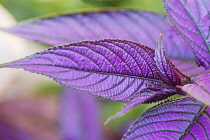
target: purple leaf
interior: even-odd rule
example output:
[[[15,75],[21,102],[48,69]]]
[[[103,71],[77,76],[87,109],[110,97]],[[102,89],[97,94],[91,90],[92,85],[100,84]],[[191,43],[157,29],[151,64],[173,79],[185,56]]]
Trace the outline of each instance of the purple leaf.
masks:
[[[31,138],[23,131],[17,128],[2,120],[0,120],[0,139],[3,140],[32,140],[32,138]]]
[[[185,59],[182,59],[170,58],[171,62],[175,65],[175,67],[181,71],[183,73],[188,76],[195,75],[193,74],[201,73],[205,71],[205,68],[203,67],[197,67],[196,63],[193,62],[193,61]]]
[[[75,90],[69,89],[65,89],[65,90],[62,96],[61,103],[61,111],[60,116],[61,132],[64,140],[101,140],[103,139],[101,121],[100,122],[99,105],[97,101],[96,101],[94,97],[88,95],[82,94]]]
[[[159,14],[136,10],[122,10],[118,11],[106,11],[96,12],[82,13],[63,15],[40,19],[33,21],[22,23],[13,28],[5,29],[5,31],[12,33],[27,39],[33,40],[54,46],[68,44],[75,41],[103,39],[109,38],[124,39],[133,41],[138,42],[145,45],[155,49],[157,40],[159,34],[163,34],[163,43],[167,56],[173,59],[177,63],[174,63],[182,72],[188,75],[199,73],[204,70],[201,68],[194,71],[190,70],[197,67],[194,61],[194,57],[191,51],[184,42],[174,30],[171,26],[166,17],[166,16]]]
[[[207,107],[201,103],[192,98],[186,97],[184,98],[180,98],[160,104],[148,110],[135,122],[124,136],[124,140],[129,140],[140,139],[144,140],[161,139],[181,139],[185,140],[198,139],[210,139],[210,107]]]
[[[141,103],[146,103],[155,102],[180,92],[178,92],[176,86],[173,86],[162,78],[163,73],[158,70],[154,58],[154,51],[148,47],[133,42],[122,40],[110,40],[95,41],[90,41],[75,43],[69,45],[56,47],[43,51],[11,63],[0,65],[0,67],[14,67],[16,68],[21,67],[28,71],[34,72],[49,76],[59,83],[66,86],[94,95],[98,96],[105,99],[127,103],[126,109],[121,112],[121,116],[123,114],[131,108]],[[181,80],[187,77],[177,77],[177,79],[182,79],[176,83],[178,85],[183,85]]]
[[[210,3],[205,0],[164,0],[164,2],[165,8],[170,19],[172,23],[175,27],[177,31],[184,39],[193,51],[194,55],[195,55],[196,61],[199,66],[203,66],[207,69],[210,68],[210,39],[209,35],[210,33],[209,29],[210,25],[210,18],[209,11]]]
[[[192,84],[187,84],[181,87],[180,88],[187,93],[198,100],[210,106],[210,69],[207,70],[207,71],[198,75],[194,76],[191,77]]]
[[[158,42],[155,52],[155,59],[154,57],[156,64],[156,65],[158,69],[161,73],[161,77],[163,81],[164,81],[170,85],[173,86],[180,85],[181,81],[182,81],[181,77],[185,77],[187,78],[186,76],[182,75],[182,74],[178,69],[177,70],[168,58],[167,58],[165,54],[164,49],[162,46],[161,42],[162,38],[162,35],[161,35]]]

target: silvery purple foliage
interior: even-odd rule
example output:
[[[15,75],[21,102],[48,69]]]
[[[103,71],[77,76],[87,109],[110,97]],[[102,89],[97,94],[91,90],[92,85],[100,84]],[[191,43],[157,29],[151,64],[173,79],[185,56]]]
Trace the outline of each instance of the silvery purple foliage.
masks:
[[[196,59],[198,66],[203,66],[207,69],[209,69],[210,67],[210,39],[209,34],[210,20],[210,16],[209,12],[210,8],[210,4],[209,0],[164,0],[164,5],[167,13],[172,23],[176,29],[178,33],[182,36],[191,49],[192,49]]]
[[[189,75],[198,73],[203,71],[203,67],[196,70],[196,71],[191,69],[197,67],[194,61],[194,57],[191,51],[184,42],[175,31],[172,27],[168,21],[166,16],[159,14],[137,10],[118,10],[114,11],[108,11],[90,12],[82,13],[70,14],[39,19],[34,21],[25,22],[21,23],[14,27],[3,30],[15,34],[24,38],[55,46],[67,44],[76,41],[102,39],[112,38],[120,39],[124,39],[133,41],[138,42],[145,45],[155,49],[158,36],[163,33],[163,40],[162,40],[167,56],[173,61],[174,65],[178,68],[185,74]]]
[[[210,105],[210,75],[209,71],[210,65],[210,54],[209,31],[210,23],[209,8],[210,2],[206,0],[164,0],[166,11],[175,29],[169,24],[165,16],[148,12],[127,10],[93,12],[63,15],[40,19],[30,22],[23,23],[11,28],[3,30],[28,39],[44,43],[50,45],[60,45],[16,61],[0,65],[0,67],[5,67],[24,68],[25,70],[45,75],[53,79],[61,84],[81,92],[98,96],[104,99],[126,103],[125,107],[115,115],[108,119],[108,121],[112,119],[120,116],[139,104],[159,101],[167,98],[172,95],[176,94],[185,95],[187,94],[195,98],[186,97],[174,99],[160,104],[146,111],[131,127],[124,137],[125,140],[137,139],[209,139],[210,129],[210,108],[206,105]],[[70,112],[79,113],[74,110],[66,105],[62,108],[74,111],[63,111],[64,115]],[[76,100],[69,99],[71,102],[64,100],[62,104],[68,104],[73,107]],[[193,59],[194,55],[198,65],[206,68],[206,70],[196,68]],[[163,34],[163,40],[156,43],[159,34]],[[73,43],[73,41],[90,40],[96,39],[105,39],[94,41],[85,41]],[[180,34],[191,49],[188,48],[179,36]],[[86,96],[82,104],[89,100]],[[69,129],[62,125],[63,130]],[[64,94],[67,98],[72,95]],[[70,126],[75,122],[69,122]],[[140,44],[150,45],[148,47]],[[79,100],[83,99],[82,94]],[[61,121],[69,120],[64,118]]]
[[[23,68],[28,71],[34,72],[48,76],[57,82],[65,86],[82,91],[89,94],[99,96],[100,98],[127,103],[127,104],[116,116],[120,116],[135,106],[141,103],[149,103],[159,101],[177,93],[179,94],[183,94],[180,90],[176,88],[177,85],[182,86],[187,77],[174,68],[164,54],[161,49],[159,50],[163,53],[160,57],[164,57],[168,60],[165,62],[154,61],[155,53],[151,48],[133,42],[122,40],[116,40],[106,39],[108,40],[94,41],[88,41],[70,44],[64,46],[54,47],[19,60],[9,63],[0,65],[0,67],[8,67]],[[159,62],[163,67],[168,66],[173,72],[173,74],[166,77],[162,75],[166,72],[160,70],[158,66]],[[175,79],[175,82],[169,82]]]
[[[137,120],[131,127],[125,135],[123,139],[128,140],[132,140],[136,139],[143,140],[151,140],[156,139],[167,140],[165,139],[176,140],[180,139],[187,140],[196,140],[201,139],[205,140],[210,139],[210,112],[210,108],[192,98],[187,97],[168,101],[160,104],[148,110],[139,118]]]
[[[96,99],[92,96],[87,95],[79,93],[78,91],[67,88],[65,88],[61,96],[61,103],[60,110],[61,108],[60,115],[60,119],[59,119],[61,127],[61,131],[63,139],[64,140],[103,140],[102,127],[100,119],[100,106]]]

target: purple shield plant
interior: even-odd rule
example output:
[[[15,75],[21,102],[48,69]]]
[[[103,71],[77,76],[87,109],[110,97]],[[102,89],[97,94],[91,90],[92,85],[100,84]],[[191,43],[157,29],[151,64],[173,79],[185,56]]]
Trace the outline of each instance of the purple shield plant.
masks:
[[[60,84],[87,94],[97,96],[103,99],[126,103],[122,110],[107,120],[109,121],[124,114],[132,108],[140,104],[150,103],[160,101],[176,94],[187,96],[165,101],[154,107],[148,110],[135,122],[122,139],[210,139],[210,65],[210,42],[209,37],[210,17],[209,12],[210,2],[207,0],[163,0],[164,5],[172,26],[168,22],[166,16],[138,10],[123,10],[91,12],[56,16],[23,23],[11,28],[2,30],[18,35],[27,39],[33,40],[50,45],[59,45],[32,55],[22,59],[0,65],[2,67],[24,68],[25,70],[45,75],[53,79]],[[160,39],[156,44],[159,34],[163,34],[163,39]],[[196,62],[201,68],[196,67]]]

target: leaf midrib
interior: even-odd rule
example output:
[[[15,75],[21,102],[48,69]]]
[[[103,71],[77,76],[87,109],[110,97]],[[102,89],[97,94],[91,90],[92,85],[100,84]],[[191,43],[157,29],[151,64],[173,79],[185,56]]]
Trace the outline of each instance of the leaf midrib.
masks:
[[[21,67],[20,65],[38,65],[49,66],[60,67],[70,69],[79,71],[86,72],[101,74],[111,75],[125,77],[131,78],[140,79],[151,81],[160,82],[158,83],[166,84],[161,80],[147,77],[139,76],[124,74],[117,73],[107,72],[101,71],[89,70],[85,69],[77,68],[70,67],[57,65],[47,64],[12,64],[12,66],[6,65],[8,64],[2,64],[4,65],[0,65],[0,68],[3,67],[1,68],[5,67],[9,67],[22,68],[27,71],[31,71],[26,69],[28,68]],[[17,65],[18,67],[15,66]]]
[[[204,111],[207,107],[208,106],[203,104],[203,107],[199,110],[197,114],[193,119],[189,126],[186,128],[185,132],[183,132],[179,139],[183,139],[186,135],[191,129],[195,123],[196,123],[200,116]]]

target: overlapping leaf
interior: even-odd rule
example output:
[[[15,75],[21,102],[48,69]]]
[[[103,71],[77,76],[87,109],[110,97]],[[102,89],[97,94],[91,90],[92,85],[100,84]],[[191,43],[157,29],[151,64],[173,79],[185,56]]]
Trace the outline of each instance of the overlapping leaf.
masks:
[[[38,73],[49,76],[59,83],[66,86],[98,96],[104,99],[128,103],[125,109],[119,115],[121,115],[133,107],[141,103],[145,103],[154,102],[168,97],[176,93],[177,88],[166,81],[161,75],[164,74],[156,68],[156,63],[154,59],[154,50],[142,45],[128,41],[118,40],[103,40],[99,41],[90,41],[77,43],[73,43],[69,45],[56,47],[52,48],[22,59],[6,64],[0,65],[0,67],[21,67],[29,71]],[[176,83],[178,85],[182,85],[182,80],[186,77],[177,77],[180,81]]]
[[[137,10],[120,10],[118,11],[110,11],[92,12],[72,14],[57,16],[35,20],[30,22],[21,23],[15,27],[9,29],[5,29],[5,31],[10,32],[19,36],[23,37],[27,39],[38,41],[50,45],[55,45],[53,46],[68,44],[72,42],[84,40],[90,40],[111,38],[131,40],[145,45],[155,49],[156,44],[159,34],[163,34],[163,44],[165,47],[166,54],[176,62],[175,65],[184,73],[188,75],[195,74],[197,72],[201,72],[204,70],[201,68],[194,71],[190,69],[198,67],[194,63],[194,57],[190,49],[186,46],[185,42],[181,39],[171,26],[166,17],[166,16],[159,14]]]
[[[60,120],[61,128],[61,132],[64,140],[103,140],[103,137],[101,124],[99,110],[99,105],[95,99],[94,97],[88,95],[82,94],[75,90],[69,89],[65,89],[65,90],[62,96],[61,105]]]
[[[177,31],[184,39],[191,48],[192,49],[194,54],[195,54],[196,61],[199,66],[203,66],[207,69],[210,68],[210,39],[209,35],[210,33],[209,29],[210,25],[210,18],[209,11],[210,3],[206,0],[164,0],[164,2],[165,8],[172,23],[175,27]]]
[[[182,88],[181,86],[181,89],[193,97],[202,102],[205,103],[210,106],[210,70],[207,70],[207,71],[198,75],[194,76],[191,77],[192,84],[188,84],[183,86]]]
[[[169,101],[163,104],[158,105],[148,110],[136,121],[125,135],[124,138],[126,140],[143,139],[141,140],[154,139],[179,139],[188,140],[195,139],[193,140],[202,139],[210,139],[210,108],[206,106],[192,98],[187,97],[185,98],[180,98],[173,101]]]

